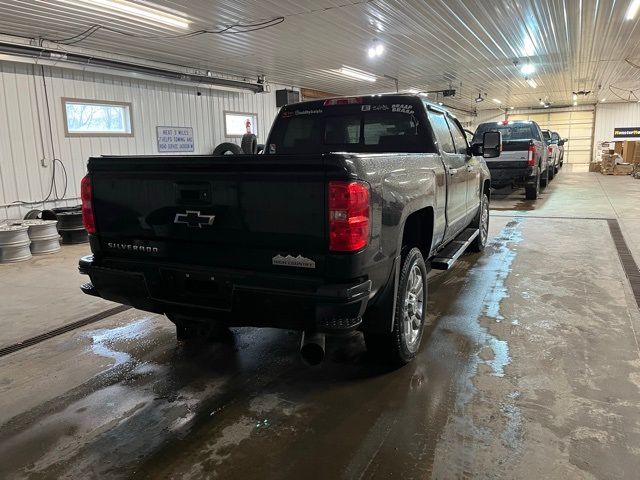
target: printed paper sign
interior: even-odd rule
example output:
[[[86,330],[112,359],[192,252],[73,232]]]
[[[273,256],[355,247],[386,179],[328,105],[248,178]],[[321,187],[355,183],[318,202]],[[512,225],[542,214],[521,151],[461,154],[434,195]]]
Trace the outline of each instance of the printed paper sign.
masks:
[[[194,152],[194,142],[193,127],[177,127],[157,126],[157,142],[158,152]]]

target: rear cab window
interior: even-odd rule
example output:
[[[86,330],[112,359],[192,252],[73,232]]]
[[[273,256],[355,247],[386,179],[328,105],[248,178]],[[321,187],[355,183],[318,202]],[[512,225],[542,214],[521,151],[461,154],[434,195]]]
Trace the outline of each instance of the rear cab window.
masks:
[[[268,140],[266,154],[295,154],[341,152],[364,153],[435,153],[436,149],[433,143],[424,112],[419,99],[407,96],[368,96],[310,102],[284,107],[277,117]]]
[[[479,125],[474,135],[472,142],[474,144],[481,144],[483,141],[483,136],[485,132],[492,131],[496,131],[501,133],[503,142],[532,139],[540,139],[536,125],[532,122],[510,122],[505,124],[504,122],[491,122]]]

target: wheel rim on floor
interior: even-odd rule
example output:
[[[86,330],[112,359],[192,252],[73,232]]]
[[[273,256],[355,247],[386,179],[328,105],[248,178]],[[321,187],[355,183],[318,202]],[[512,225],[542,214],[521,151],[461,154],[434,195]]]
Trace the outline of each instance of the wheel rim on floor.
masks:
[[[424,299],[424,280],[422,272],[418,265],[414,265],[411,270],[407,283],[404,303],[403,316],[405,339],[408,348],[411,350],[415,349],[419,339],[423,319]]]

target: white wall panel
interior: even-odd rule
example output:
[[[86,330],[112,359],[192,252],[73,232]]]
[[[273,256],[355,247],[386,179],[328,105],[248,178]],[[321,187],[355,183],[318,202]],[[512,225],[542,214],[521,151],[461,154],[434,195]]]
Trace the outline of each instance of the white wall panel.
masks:
[[[596,111],[595,130],[595,143],[602,141],[609,141],[613,140],[613,132],[616,127],[640,127],[640,103],[634,102],[632,103],[624,103],[598,104]]]
[[[271,93],[258,94],[221,91],[85,72],[54,67],[44,67],[51,121],[52,140],[49,132],[41,66],[0,61],[0,218],[20,218],[31,208],[42,208],[43,204],[25,206],[10,205],[16,201],[39,201],[47,196],[51,182],[53,154],[51,145],[66,168],[68,179],[67,201],[47,202],[45,207],[78,204],[80,180],[85,173],[88,157],[102,155],[142,155],[157,154],[156,126],[188,126],[194,128],[195,154],[206,154],[223,141],[239,142],[239,138],[225,138],[223,111],[254,112],[258,117],[257,133],[259,142],[264,142],[278,109],[275,104],[275,90],[282,87],[273,84]],[[132,102],[133,137],[66,137],[64,131],[62,97]],[[62,186],[62,179],[59,175],[57,185]],[[40,165],[43,158],[47,166]]]

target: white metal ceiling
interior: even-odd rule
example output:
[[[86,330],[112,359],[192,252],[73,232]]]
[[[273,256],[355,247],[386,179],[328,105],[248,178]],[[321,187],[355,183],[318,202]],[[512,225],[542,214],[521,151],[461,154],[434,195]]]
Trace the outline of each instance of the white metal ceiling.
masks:
[[[538,105],[540,98],[554,105],[571,105],[573,90],[591,90],[592,94],[577,101],[581,104],[592,103],[599,99],[619,100],[610,90],[610,86],[640,91],[640,69],[632,67],[625,59],[640,63],[640,26],[637,20],[624,20],[629,0],[368,0],[215,0],[137,0],[147,5],[156,5],[191,20],[190,30],[219,28],[229,24],[255,22],[281,16],[285,22],[264,30],[234,35],[205,35],[184,39],[141,39],[101,30],[75,46],[152,60],[249,76],[265,74],[270,81],[343,94],[391,91],[395,85],[385,75],[399,78],[401,89],[435,90],[452,87],[458,91],[455,99],[448,98],[446,103],[467,109],[495,108],[492,98],[502,100],[502,106],[524,107]],[[182,32],[87,8],[70,0],[1,0],[0,5],[0,33],[32,37],[61,38],[76,34],[94,24],[104,25],[137,35],[170,35]],[[332,72],[344,65],[357,68],[381,76],[373,84],[341,77]],[[539,86],[535,90],[527,84],[515,61],[532,63],[538,68],[532,76]],[[375,38],[387,47],[383,57],[368,59],[367,50]],[[480,104],[473,102],[480,92],[488,98]],[[627,96],[622,90],[615,90],[619,95]]]

